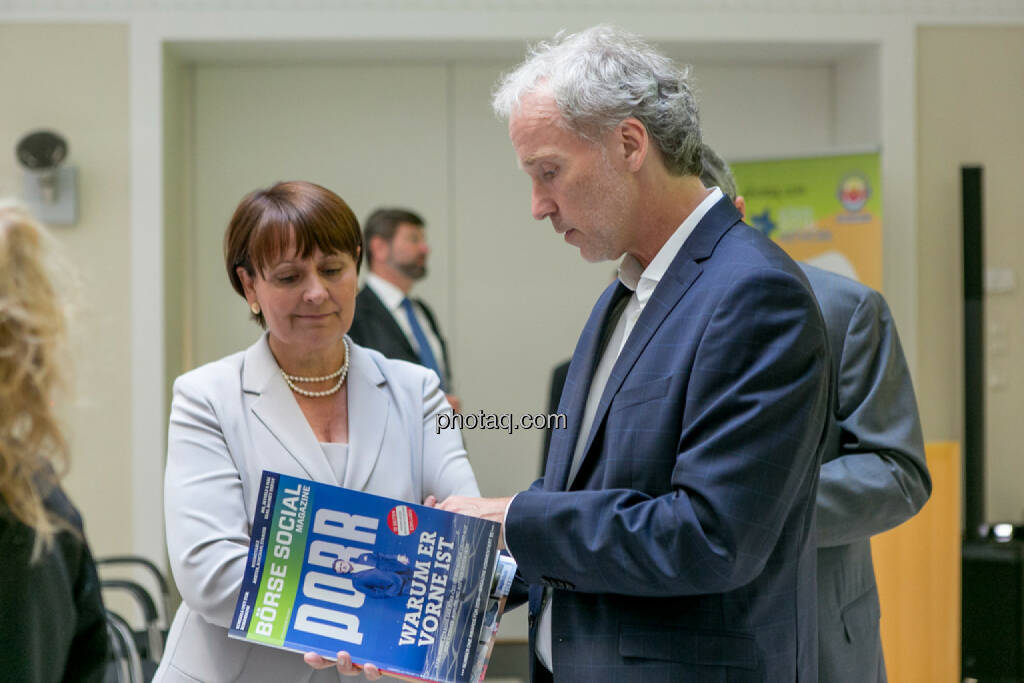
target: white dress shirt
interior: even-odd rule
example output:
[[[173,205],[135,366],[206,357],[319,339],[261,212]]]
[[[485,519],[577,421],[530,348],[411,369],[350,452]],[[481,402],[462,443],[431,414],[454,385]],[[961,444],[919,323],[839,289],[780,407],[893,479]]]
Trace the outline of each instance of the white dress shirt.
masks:
[[[414,350],[419,354],[419,346],[413,333],[407,317],[402,307],[402,302],[407,296],[400,288],[371,272],[366,275],[366,284],[379,298],[391,314]],[[416,317],[428,341],[443,378],[448,375],[448,371],[441,343],[421,306],[409,296]]]
[[[664,244],[645,269],[633,255],[627,254],[619,265],[619,281],[633,292],[619,317],[592,378],[567,484],[572,483],[579,469],[600,400],[614,365],[643,310],[660,281],[690,234],[707,212],[722,198],[723,194],[716,186],[682,223]],[[545,667],[553,671],[551,659],[551,589],[546,589],[544,602],[537,631],[536,654]]]

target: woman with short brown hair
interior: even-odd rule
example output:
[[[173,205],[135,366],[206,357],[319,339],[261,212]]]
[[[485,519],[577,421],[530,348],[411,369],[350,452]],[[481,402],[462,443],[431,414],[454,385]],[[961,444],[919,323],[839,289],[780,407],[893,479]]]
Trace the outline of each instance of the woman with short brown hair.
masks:
[[[436,430],[437,416],[452,413],[435,373],[413,364],[384,358],[381,354],[352,343],[347,336],[354,310],[361,243],[358,221],[342,199],[325,188],[306,182],[285,182],[246,195],[234,213],[225,236],[225,258],[229,279],[265,332],[250,348],[188,372],[176,380],[168,436],[165,501],[168,548],[172,570],[183,598],[156,681],[181,683],[338,681],[338,673],[361,673],[342,652],[337,664],[309,654],[308,665],[333,669],[315,672],[296,654],[230,639],[227,632],[243,577],[261,474],[264,469],[418,503],[455,494],[475,495],[478,489],[458,430]],[[375,667],[366,666],[367,679],[380,677]]]

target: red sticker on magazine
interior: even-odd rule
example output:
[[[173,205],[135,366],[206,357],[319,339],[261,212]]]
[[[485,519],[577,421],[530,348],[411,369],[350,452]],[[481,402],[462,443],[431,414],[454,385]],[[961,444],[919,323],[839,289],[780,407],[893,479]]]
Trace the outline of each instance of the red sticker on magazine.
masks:
[[[404,505],[399,505],[392,509],[388,515],[388,525],[392,532],[401,536],[406,536],[415,531],[418,521],[416,514],[414,510]]]

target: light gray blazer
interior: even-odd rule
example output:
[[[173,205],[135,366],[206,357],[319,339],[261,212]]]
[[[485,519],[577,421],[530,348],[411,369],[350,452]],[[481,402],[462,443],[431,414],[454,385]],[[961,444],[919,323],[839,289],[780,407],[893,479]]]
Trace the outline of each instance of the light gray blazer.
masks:
[[[819,681],[823,683],[883,683],[886,679],[879,629],[880,608],[871,554],[870,537],[896,526],[913,516],[926,502],[931,492],[915,395],[895,326],[886,302],[879,293],[855,281],[801,263],[818,300],[829,336],[834,370],[837,375],[832,447],[824,457],[817,494],[818,572]]]
[[[284,380],[264,336],[250,348],[184,374],[176,380],[170,418],[165,485],[166,530],[171,570],[183,599],[172,625],[165,653],[155,680],[161,683],[190,683],[339,681],[336,670],[316,672],[304,663],[301,655],[227,638],[227,630],[241,585],[261,475],[265,469],[418,503],[431,494],[442,500],[452,494],[477,496],[479,491],[458,430],[435,431],[436,415],[451,412],[434,373],[412,363],[387,359],[377,352],[352,344],[348,386],[349,457],[343,481],[338,481],[321,447]]]

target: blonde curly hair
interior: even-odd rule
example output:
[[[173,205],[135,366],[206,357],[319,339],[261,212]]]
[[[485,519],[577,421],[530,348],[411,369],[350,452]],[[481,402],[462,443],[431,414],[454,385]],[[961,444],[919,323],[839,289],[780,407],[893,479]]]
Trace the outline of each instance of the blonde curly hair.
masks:
[[[27,211],[14,203],[0,201],[0,495],[15,518],[35,531],[32,557],[36,558],[51,545],[55,533],[66,526],[47,513],[44,502],[50,490],[68,467],[68,446],[55,411],[55,400],[59,391],[66,387],[66,317],[62,300],[56,288],[51,270],[53,247],[49,236]]]

